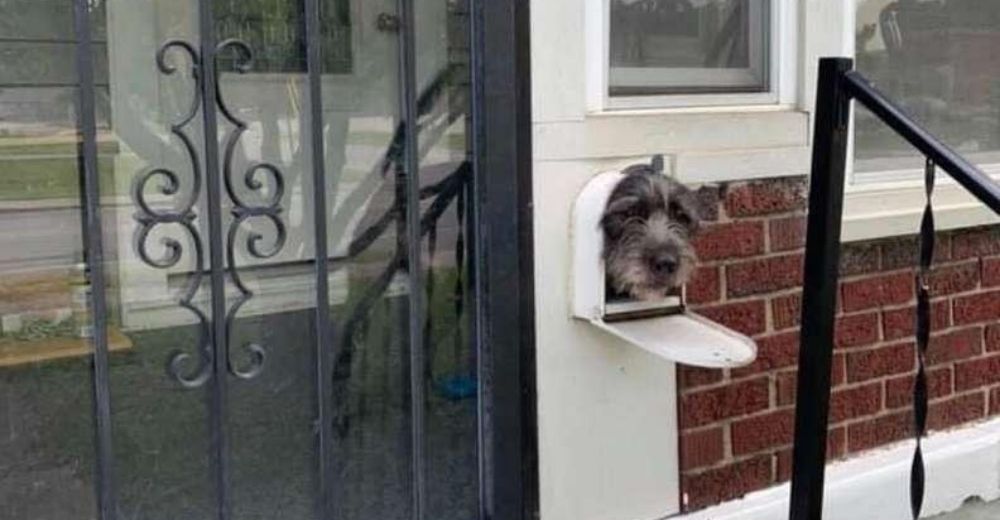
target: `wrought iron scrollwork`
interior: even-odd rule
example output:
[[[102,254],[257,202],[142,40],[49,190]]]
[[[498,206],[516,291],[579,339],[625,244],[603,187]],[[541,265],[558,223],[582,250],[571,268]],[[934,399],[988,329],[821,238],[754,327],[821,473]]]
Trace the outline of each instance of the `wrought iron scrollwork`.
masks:
[[[240,293],[226,315],[227,338],[231,341],[233,324],[239,309],[253,297],[253,293],[242,280],[236,265],[236,251],[241,227],[253,219],[266,220],[275,229],[275,236],[270,247],[261,247],[265,235],[253,230],[247,230],[244,246],[249,255],[258,259],[266,259],[277,255],[283,247],[287,237],[286,227],[281,218],[282,209],[281,204],[284,192],[284,176],[276,165],[265,162],[253,162],[243,170],[242,177],[243,184],[250,192],[259,194],[263,201],[255,203],[239,194],[234,167],[235,150],[248,127],[226,103],[221,91],[221,84],[216,81],[216,102],[222,115],[233,127],[225,139],[222,175],[226,192],[233,205],[231,212],[233,218],[229,225],[226,247],[226,258],[231,281]],[[229,373],[243,379],[253,378],[263,369],[265,350],[263,346],[253,341],[242,346],[251,356],[250,367],[240,369],[231,358],[227,360]],[[253,52],[246,43],[236,39],[228,39],[218,44],[216,51],[217,57],[231,48],[236,54],[234,69],[241,74],[250,70],[253,62]]]
[[[156,63],[161,74],[172,75],[179,69],[167,60],[172,51],[184,54],[190,63],[194,90],[189,107],[177,121],[170,124],[170,131],[181,143],[190,165],[191,179],[187,195],[174,208],[158,209],[146,198],[151,180],[159,179],[158,193],[168,198],[178,197],[182,191],[181,175],[167,167],[157,167],[139,173],[134,180],[131,195],[137,211],[134,217],[138,223],[134,243],[135,252],[146,265],[158,269],[168,269],[178,264],[185,253],[181,239],[165,236],[160,241],[164,252],[157,257],[149,252],[151,233],[160,226],[175,225],[182,229],[193,247],[194,269],[178,300],[178,305],[194,315],[198,322],[197,363],[193,370],[188,367],[193,354],[178,350],[170,354],[167,364],[168,374],[183,387],[194,388],[203,385],[211,376],[212,361],[220,349],[209,340],[209,317],[192,302],[204,281],[205,246],[198,228],[195,207],[200,199],[204,177],[197,148],[186,130],[206,101],[202,93],[202,79],[199,75],[201,55],[193,45],[183,40],[173,39],[163,43],[156,53]],[[244,168],[241,175],[235,172],[234,158],[237,147],[248,126],[226,103],[217,77],[214,100],[224,118],[233,127],[225,137],[221,177],[232,206],[230,223],[224,246],[227,272],[239,294],[224,316],[213,319],[225,319],[227,335],[231,342],[234,321],[239,311],[254,295],[242,279],[237,268],[237,249],[241,241],[247,254],[256,259],[272,258],[281,251],[287,238],[286,226],[281,217],[283,210],[281,204],[285,189],[283,173],[275,164],[255,161]],[[251,379],[263,371],[266,352],[264,346],[254,341],[241,346],[249,355],[249,365],[241,368],[231,359],[226,359],[229,374],[242,379]],[[222,53],[234,52],[236,56],[233,68],[238,74],[249,71],[253,62],[252,49],[243,41],[232,39],[219,43],[212,58],[217,60]],[[275,235],[268,245],[263,234],[253,229],[242,230],[251,220],[263,220],[275,229]],[[239,176],[248,194],[257,194],[256,201],[242,194],[237,188]],[[212,294],[211,298],[225,298],[225,294]],[[209,200],[207,204],[222,204],[220,200]]]
[[[198,73],[201,57],[193,45],[182,40],[167,40],[156,53],[156,64],[162,74],[171,75],[177,72],[177,67],[168,62],[167,56],[172,50],[185,54],[191,66],[194,89],[189,109],[175,122],[170,124],[170,131],[182,144],[191,169],[191,185],[187,195],[178,206],[168,209],[156,209],[147,199],[147,187],[153,179],[160,179],[159,194],[169,198],[178,196],[181,191],[181,179],[176,171],[163,167],[159,167],[144,171],[135,178],[132,187],[132,200],[138,209],[135,218],[139,224],[134,237],[134,247],[141,260],[150,266],[159,269],[167,269],[177,265],[184,253],[184,247],[178,238],[166,236],[160,241],[165,253],[155,258],[149,251],[149,238],[154,229],[173,224],[181,227],[193,246],[194,263],[197,267],[183,289],[178,305],[193,314],[197,321],[198,332],[197,347],[197,361],[193,370],[187,367],[194,355],[178,350],[169,355],[167,369],[172,378],[183,386],[192,388],[203,385],[210,377],[212,353],[209,339],[208,316],[192,302],[203,281],[204,247],[201,234],[194,224],[196,219],[195,206],[201,194],[203,177],[198,152],[186,129],[196,116],[201,105],[201,79]]]

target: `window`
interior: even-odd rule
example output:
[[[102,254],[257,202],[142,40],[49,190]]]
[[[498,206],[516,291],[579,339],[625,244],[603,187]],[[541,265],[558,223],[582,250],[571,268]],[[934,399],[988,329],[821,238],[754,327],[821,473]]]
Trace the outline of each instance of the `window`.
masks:
[[[611,97],[675,94],[736,93],[762,93],[771,90],[771,27],[770,4],[769,0],[610,0],[608,59],[608,91]]]
[[[976,162],[1000,173],[1000,84],[996,80],[1000,75],[1000,55],[996,51],[1000,46],[1000,2],[984,2],[976,0],[906,0],[894,2],[887,0],[862,0],[857,3],[855,38],[857,67],[933,133],[961,153]],[[864,109],[856,111],[855,140],[855,183],[918,179],[923,158]]]
[[[238,38],[247,42],[255,54],[253,72],[305,72],[305,30],[301,5],[285,0],[214,0],[215,14],[220,41],[227,38]],[[323,67],[324,73],[337,74],[350,73],[352,69],[351,32],[349,5],[346,0],[320,0]],[[233,70],[235,56],[228,54],[220,61],[225,70]]]

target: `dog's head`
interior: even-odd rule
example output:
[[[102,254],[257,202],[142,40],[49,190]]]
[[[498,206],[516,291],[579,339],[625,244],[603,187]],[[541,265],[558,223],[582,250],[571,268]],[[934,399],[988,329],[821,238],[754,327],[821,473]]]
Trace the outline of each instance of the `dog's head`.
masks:
[[[604,239],[603,257],[605,262],[607,281],[611,289],[620,294],[643,300],[658,299],[687,282],[697,259],[690,241],[699,228],[701,219],[700,205],[696,194],[682,184],[662,174],[662,165],[655,159],[652,165],[634,165],[625,169],[623,178],[614,188],[605,208],[601,223]]]

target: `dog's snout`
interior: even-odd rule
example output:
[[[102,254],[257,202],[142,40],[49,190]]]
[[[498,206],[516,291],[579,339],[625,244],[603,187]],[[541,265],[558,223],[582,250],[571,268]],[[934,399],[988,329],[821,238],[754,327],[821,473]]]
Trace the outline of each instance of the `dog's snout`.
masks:
[[[653,257],[650,262],[652,270],[658,274],[663,275],[671,275],[676,272],[678,265],[678,260],[675,256],[667,254],[661,254]]]

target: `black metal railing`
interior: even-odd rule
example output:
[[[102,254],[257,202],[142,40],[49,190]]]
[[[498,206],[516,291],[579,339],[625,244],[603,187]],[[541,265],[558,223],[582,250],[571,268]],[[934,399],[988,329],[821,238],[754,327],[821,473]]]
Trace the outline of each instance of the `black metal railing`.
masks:
[[[919,518],[924,495],[924,473],[921,440],[925,433],[927,410],[927,387],[924,358],[930,335],[930,292],[927,281],[934,253],[934,223],[931,199],[936,168],[940,167],[964,188],[996,213],[1000,215],[1000,185],[919,125],[853,67],[853,60],[845,58],[823,58],[819,64],[805,262],[805,270],[790,509],[790,520],[819,520],[822,516],[824,477],[836,305],[842,214],[851,102],[858,101],[926,157],[925,184],[927,200],[919,231],[920,245],[919,267],[915,278],[918,301],[916,315],[917,372],[914,388],[914,418],[917,443],[911,471],[910,492],[913,518]]]

